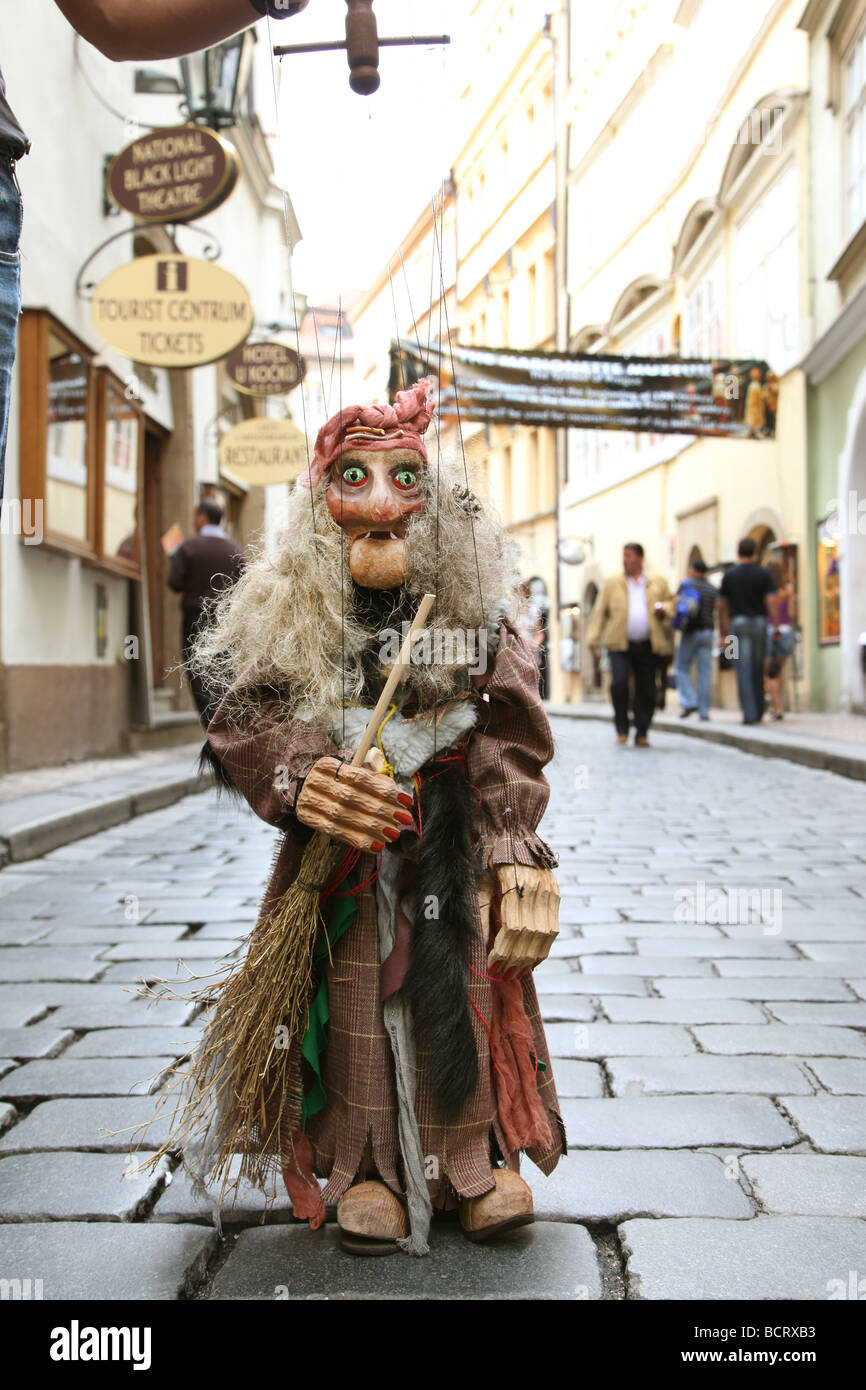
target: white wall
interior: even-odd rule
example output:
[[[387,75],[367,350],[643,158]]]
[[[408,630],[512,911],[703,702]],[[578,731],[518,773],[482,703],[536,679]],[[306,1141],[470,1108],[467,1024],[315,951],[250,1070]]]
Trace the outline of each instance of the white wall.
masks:
[[[11,103],[32,141],[32,151],[18,166],[25,203],[22,273],[23,306],[48,309],[83,340],[122,378],[131,372],[130,364],[103,345],[92,324],[89,304],[75,296],[75,280],[80,266],[102,241],[133,223],[128,215],[106,216],[103,210],[103,155],[115,154],[140,133],[132,118],[154,125],[182,123],[177,97],[136,97],[133,93],[134,64],[113,64],[81,40],[78,66],[73,32],[51,0],[31,0],[13,5],[3,0],[2,64]],[[48,552],[4,535],[0,544],[2,615],[2,660],[4,664],[95,664],[95,586],[104,585],[108,594],[109,643],[103,662],[109,665],[119,657],[128,627],[129,581],[89,567],[74,558]],[[255,186],[245,172],[229,201],[201,222],[222,244],[221,264],[240,278],[250,291],[257,323],[287,317],[288,277],[281,196],[261,180]],[[217,480],[216,448],[207,441],[207,428],[218,410],[215,367],[193,371],[195,475],[200,482]],[[266,44],[258,43],[256,92],[265,131],[274,130],[273,101]],[[18,444],[18,385],[16,373],[8,444],[6,497],[19,497]],[[98,280],[133,257],[132,237],[120,239],[97,259],[89,277]],[[168,428],[173,424],[165,378],[156,396],[145,392],[146,407]],[[181,228],[177,242],[184,253],[200,256],[205,241]],[[177,518],[184,530],[191,528],[191,517]],[[100,95],[89,90],[81,65]]]

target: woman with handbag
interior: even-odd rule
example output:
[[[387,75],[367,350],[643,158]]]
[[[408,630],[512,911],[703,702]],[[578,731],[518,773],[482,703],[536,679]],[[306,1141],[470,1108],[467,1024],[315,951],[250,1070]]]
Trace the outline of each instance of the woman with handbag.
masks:
[[[796,596],[792,579],[785,575],[782,565],[777,561],[771,561],[768,566],[774,586],[773,591],[767,595],[766,602],[768,618],[768,655],[765,668],[765,688],[770,701],[770,719],[776,721],[783,720],[783,670],[785,661],[794,652],[795,642]]]

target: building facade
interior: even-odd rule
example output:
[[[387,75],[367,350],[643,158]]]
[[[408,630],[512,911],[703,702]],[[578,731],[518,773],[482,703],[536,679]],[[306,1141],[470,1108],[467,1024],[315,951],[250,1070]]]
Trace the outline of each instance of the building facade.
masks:
[[[196,502],[209,494],[224,502],[229,530],[244,544],[264,525],[264,494],[219,474],[218,441],[226,426],[262,409],[230,386],[220,363],[192,370],[149,368],[122,358],[101,340],[92,322],[87,286],[137,256],[174,249],[199,257],[208,242],[220,248],[219,263],[243,281],[253,301],[257,334],[285,323],[291,313],[282,192],[274,185],[270,134],[275,129],[270,60],[265,42],[254,47],[251,83],[242,93],[238,122],[228,133],[240,154],[241,176],[229,201],[203,219],[204,238],[191,228],[140,224],[114,208],[105,196],[104,163],[148,127],[180,124],[181,91],[165,92],[179,72],[175,63],[139,71],[134,64],[113,64],[76,37],[53,4],[24,6],[4,38],[4,67],[10,95],[33,146],[18,168],[25,206],[22,252],[23,305],[7,455],[7,497],[0,548],[0,767],[10,771],[196,736],[191,699],[178,672],[180,627],[179,600],[166,589],[167,555],[160,539],[174,526],[189,535]],[[26,82],[37,50],[40,54],[40,84]],[[300,236],[288,207],[290,239]]]
[[[811,0],[800,20],[810,42],[810,223],[812,231],[810,274],[814,342],[804,361],[808,384],[809,529],[808,573],[814,616],[809,632],[815,702],[821,709],[866,713],[866,3],[862,0]]]
[[[444,350],[447,375],[447,341],[498,347],[553,348],[557,341],[555,49],[548,6],[538,1],[478,0],[469,9],[462,47],[467,59],[459,106],[458,149],[449,174],[354,310],[358,378],[366,397],[383,397],[390,370],[388,351],[392,339],[403,337]],[[436,447],[464,451],[468,465],[499,511],[516,547],[518,570],[541,617],[541,664],[546,695],[562,697],[560,669],[552,658],[558,643],[556,536],[557,451],[555,430],[521,427],[489,427],[464,419],[443,421]]]
[[[802,628],[810,631],[814,600],[806,580],[810,539],[806,478],[806,387],[801,362],[810,341],[808,263],[808,52],[798,25],[802,6],[777,0],[733,0],[721,9],[706,0],[571,7],[569,77],[561,118],[568,151],[565,176],[568,343],[571,350],[692,357],[766,359],[779,381],[774,437],[740,440],[569,430],[565,474],[558,502],[561,551],[560,586],[568,699],[602,697],[603,671],[584,643],[591,609],[605,578],[619,569],[622,543],[636,539],[645,545],[648,563],[675,587],[698,554],[714,572],[735,559],[738,538],[753,535],[762,559],[777,557],[796,582]],[[808,645],[799,648],[789,701],[808,704],[813,670]],[[726,704],[736,703],[731,675],[722,677],[715,698]]]

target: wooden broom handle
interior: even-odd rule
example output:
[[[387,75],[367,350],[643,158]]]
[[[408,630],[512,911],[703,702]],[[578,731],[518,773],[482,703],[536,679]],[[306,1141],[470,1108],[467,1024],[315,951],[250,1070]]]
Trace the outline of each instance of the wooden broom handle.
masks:
[[[422,600],[398,656],[352,760],[351,766],[361,766],[376,737],[377,732],[390,704],[395,691],[405,678],[410,662],[412,645],[417,632],[424,627],[435,600],[435,594],[426,594]]]

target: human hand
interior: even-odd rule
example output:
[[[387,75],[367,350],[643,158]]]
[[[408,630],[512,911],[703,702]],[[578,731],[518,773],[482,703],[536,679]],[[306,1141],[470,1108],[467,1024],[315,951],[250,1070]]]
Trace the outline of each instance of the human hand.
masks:
[[[534,967],[547,957],[558,932],[558,917],[560,893],[555,875],[551,869],[534,866],[503,864],[492,867],[493,878],[487,875],[482,881],[481,900],[483,910],[491,893],[498,895],[501,925],[488,958],[488,969],[504,976]]]
[[[365,767],[353,767],[332,757],[324,757],[317,761],[306,778],[296,803],[296,815],[305,825],[324,831],[332,838],[358,849],[382,852],[386,843],[397,839],[402,829],[414,824],[409,809],[413,804],[412,798],[398,789],[391,778]]]

